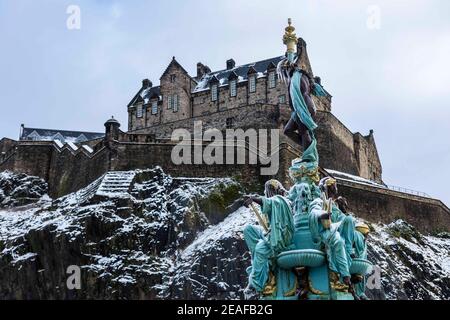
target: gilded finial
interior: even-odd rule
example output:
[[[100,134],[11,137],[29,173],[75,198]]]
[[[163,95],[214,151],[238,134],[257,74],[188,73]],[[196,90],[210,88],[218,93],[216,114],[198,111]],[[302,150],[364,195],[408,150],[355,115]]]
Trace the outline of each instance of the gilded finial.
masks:
[[[283,42],[287,47],[287,53],[295,53],[296,51],[296,46],[298,42],[297,36],[296,36],[295,32],[295,28],[296,27],[292,26],[292,20],[290,17],[288,20],[288,25],[285,29],[285,33],[283,37]]]

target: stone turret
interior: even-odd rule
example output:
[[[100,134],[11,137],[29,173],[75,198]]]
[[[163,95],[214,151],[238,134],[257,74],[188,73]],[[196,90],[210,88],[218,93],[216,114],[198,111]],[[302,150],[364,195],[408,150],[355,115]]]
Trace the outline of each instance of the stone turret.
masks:
[[[112,116],[109,120],[105,122],[105,139],[108,143],[109,142],[120,139],[119,138],[119,134],[120,130],[119,131],[120,125],[120,123]]]

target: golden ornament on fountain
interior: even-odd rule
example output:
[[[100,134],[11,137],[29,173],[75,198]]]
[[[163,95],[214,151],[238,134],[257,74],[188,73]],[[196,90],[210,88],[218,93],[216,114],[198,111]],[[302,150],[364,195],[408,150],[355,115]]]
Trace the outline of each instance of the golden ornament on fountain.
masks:
[[[288,20],[288,25],[285,29],[285,33],[283,37],[283,42],[287,47],[287,53],[295,53],[296,51],[296,46],[298,42],[297,36],[296,35],[294,31],[295,31],[295,27],[292,26],[292,21],[290,17]]]

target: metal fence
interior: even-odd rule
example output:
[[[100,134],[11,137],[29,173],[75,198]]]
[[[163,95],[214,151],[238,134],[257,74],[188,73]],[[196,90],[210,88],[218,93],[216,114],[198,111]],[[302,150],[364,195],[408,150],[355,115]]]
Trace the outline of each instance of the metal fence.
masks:
[[[431,198],[431,196],[423,192],[409,189],[401,187],[389,185],[387,185],[387,188],[394,191],[406,193],[422,197]]]

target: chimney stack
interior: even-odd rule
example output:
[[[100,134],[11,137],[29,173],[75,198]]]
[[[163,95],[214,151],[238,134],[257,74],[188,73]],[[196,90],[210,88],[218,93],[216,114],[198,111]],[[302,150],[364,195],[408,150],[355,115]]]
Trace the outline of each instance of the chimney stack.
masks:
[[[143,89],[144,88],[148,88],[153,86],[152,82],[148,79],[144,79],[142,82]]]
[[[203,77],[204,73],[204,67],[202,63],[198,62],[197,65],[197,79],[201,79]]]
[[[197,79],[201,79],[204,75],[211,72],[211,70],[208,66],[204,65],[200,62],[198,62],[197,65]]]
[[[226,66],[227,70],[231,70],[231,69],[235,68],[235,64],[236,64],[234,60],[235,59],[230,59],[226,61]]]

